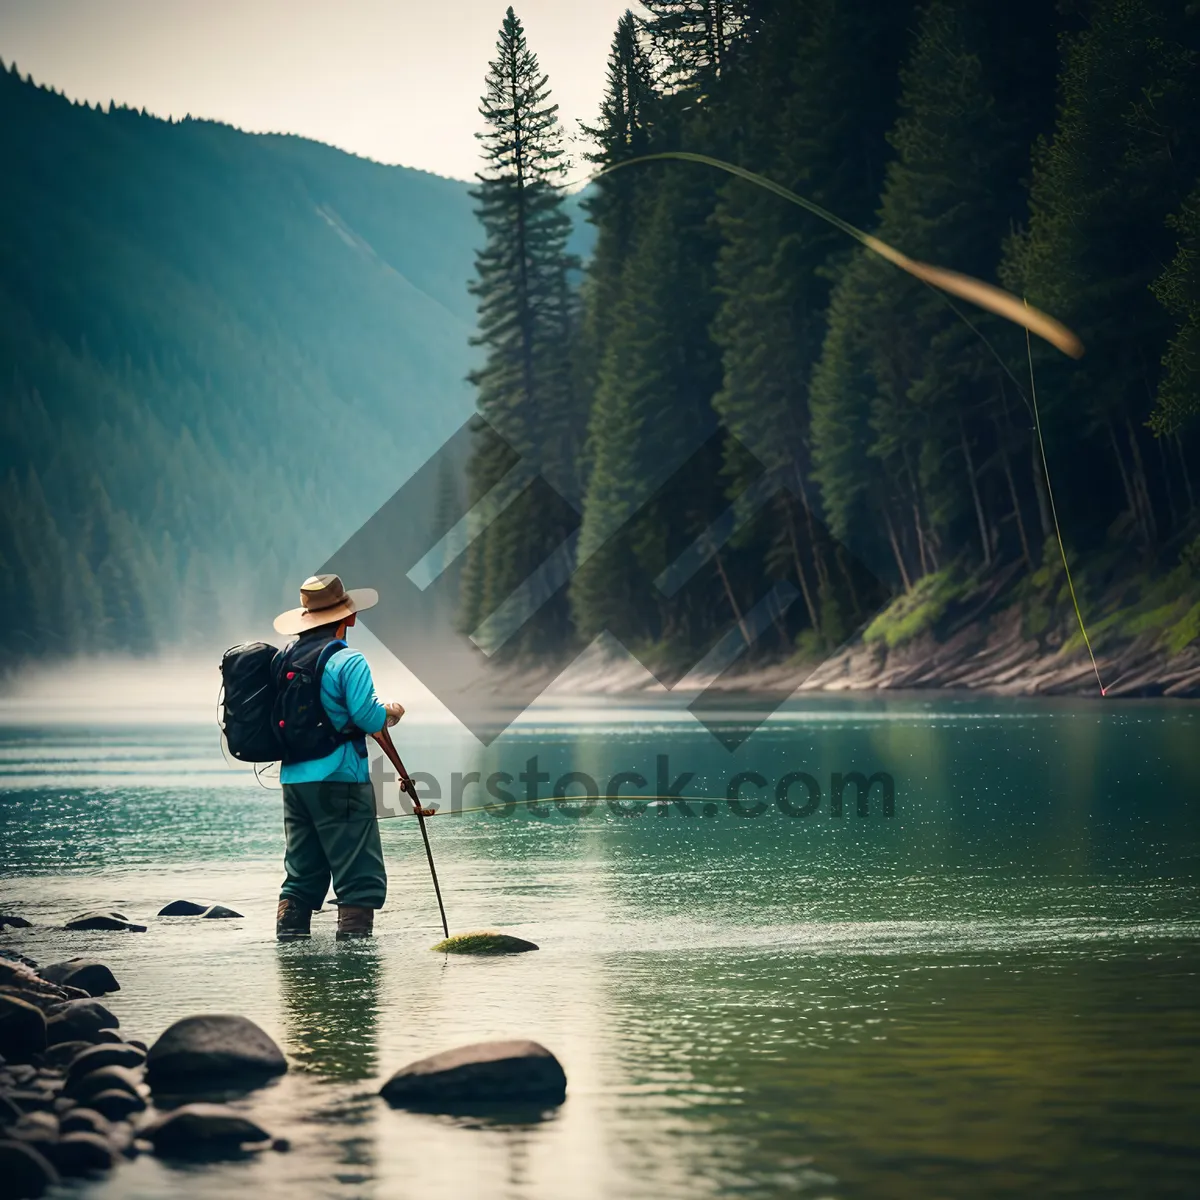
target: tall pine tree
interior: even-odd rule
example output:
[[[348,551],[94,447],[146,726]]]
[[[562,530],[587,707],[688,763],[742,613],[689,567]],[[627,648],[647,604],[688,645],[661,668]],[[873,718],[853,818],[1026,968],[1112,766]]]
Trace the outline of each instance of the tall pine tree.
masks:
[[[538,470],[561,492],[577,496],[582,488],[577,475],[583,420],[577,402],[572,362],[575,316],[568,272],[578,265],[566,252],[570,224],[561,187],[566,168],[556,105],[551,102],[548,82],[527,42],[523,26],[510,6],[503,21],[480,109],[488,127],[480,135],[485,165],[473,194],[486,239],[476,261],[477,277],[470,288],[478,300],[479,332],[475,342],[485,348],[485,364],[470,377],[478,392],[478,411],[523,459],[524,479]],[[508,513],[474,542],[464,569],[463,628],[473,632],[562,542],[569,531],[525,490],[510,501]],[[471,463],[471,498],[476,502],[498,485],[504,473],[492,453],[480,452]],[[558,629],[566,636],[566,605],[561,599]]]

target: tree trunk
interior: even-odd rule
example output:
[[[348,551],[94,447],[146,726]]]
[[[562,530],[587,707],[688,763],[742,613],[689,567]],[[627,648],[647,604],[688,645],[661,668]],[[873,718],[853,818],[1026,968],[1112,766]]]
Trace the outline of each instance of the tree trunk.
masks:
[[[905,591],[911,590],[912,584],[897,539],[895,530],[888,511],[885,506],[883,513],[889,539]]]
[[[820,634],[820,621],[802,564],[799,552],[790,500],[785,496],[782,500],[794,565],[812,628],[816,633]],[[816,552],[814,546],[813,550],[814,556]]]
[[[1002,432],[999,442],[1000,456],[1012,503],[1024,560],[1028,569],[1032,571],[1034,567],[1022,514],[1021,507],[1009,459],[1003,441]]]
[[[991,554],[990,537],[977,483],[976,474],[963,422],[959,415],[960,444],[966,464],[970,489],[980,534],[985,568],[991,566]]]
[[[1036,433],[1031,436],[1032,472],[1038,504],[1039,520],[1043,542],[1051,537],[1054,531],[1045,475],[1045,465],[1041,456],[1038,438]]]

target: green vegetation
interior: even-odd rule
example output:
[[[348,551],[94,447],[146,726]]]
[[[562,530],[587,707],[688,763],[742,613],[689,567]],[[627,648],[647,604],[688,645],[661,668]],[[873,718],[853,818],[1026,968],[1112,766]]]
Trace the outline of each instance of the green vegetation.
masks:
[[[1034,424],[1032,368],[1065,547],[1098,624],[1125,577],[1145,581],[1125,602],[1122,634],[1158,621],[1170,649],[1194,640],[1195,615],[1175,555],[1197,531],[1197,228],[1200,8],[1157,0],[1093,0],[1058,6],[1027,0],[999,7],[981,0],[839,3],[828,0],[654,0],[617,27],[592,160],[608,167],[661,150],[702,152],[765,174],[916,257],[1006,285],[1073,326],[1088,348],[1081,363],[1035,343],[1030,364],[1023,330],[937,294],[779,197],[699,165],[662,161],[630,166],[597,179],[586,200],[597,242],[583,279],[581,334],[569,344],[584,402],[583,504],[567,638],[585,642],[605,629],[674,675],[782,583],[797,597],[756,641],[756,653],[811,656],[838,643],[895,598],[867,627],[867,639],[896,647],[969,606],[1021,602],[1028,631],[1069,637],[1073,616]],[[661,573],[737,499],[756,487],[770,493],[676,593]]]
[[[518,953],[537,949],[537,946],[523,939],[493,931],[479,931],[450,936],[431,947],[434,951],[446,953],[488,955],[497,954]]]

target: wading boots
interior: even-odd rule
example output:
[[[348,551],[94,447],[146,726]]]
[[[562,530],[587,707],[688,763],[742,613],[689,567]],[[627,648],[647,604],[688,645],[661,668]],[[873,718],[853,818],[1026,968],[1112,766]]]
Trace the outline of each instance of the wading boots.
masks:
[[[374,909],[351,905],[338,905],[338,923],[336,935],[337,939],[359,938],[372,936]]]
[[[276,935],[278,940],[288,940],[310,937],[311,910],[290,897],[280,899],[277,912]]]

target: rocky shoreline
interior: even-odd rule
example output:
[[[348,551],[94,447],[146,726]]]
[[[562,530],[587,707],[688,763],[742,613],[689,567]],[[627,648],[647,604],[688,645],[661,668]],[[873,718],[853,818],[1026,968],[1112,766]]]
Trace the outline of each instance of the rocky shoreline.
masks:
[[[102,998],[122,990],[113,970],[98,959],[79,957],[43,966],[17,951],[0,949],[0,1196],[34,1199],[66,1179],[101,1178],[142,1153],[191,1162],[217,1162],[291,1148],[288,1139],[273,1135],[232,1101],[242,1100],[288,1071],[289,1063],[279,1046],[257,1024],[237,1014],[195,1014],[178,1018],[152,1044],[127,1036]],[[441,1113],[543,1110],[563,1103],[567,1076],[553,1053],[533,1041],[506,1041],[459,1046],[404,1065],[382,1084],[377,1094],[392,1107]],[[103,911],[72,919],[61,928],[148,931],[119,913]],[[197,918],[240,914],[215,906],[176,902],[167,908]],[[26,928],[31,924],[19,916],[0,916],[0,928]]]
[[[895,647],[856,638],[823,660],[756,661],[715,676],[692,672],[671,690],[681,693],[697,693],[709,689],[730,694],[942,690],[1001,696],[1101,696],[1101,686],[1085,648],[1067,631],[1034,638],[1024,630],[1020,610],[1012,608],[985,618],[975,617],[944,624]],[[1200,644],[1195,643],[1172,655],[1157,637],[1148,635],[1107,639],[1096,650],[1098,672],[1107,697],[1200,699]],[[616,645],[600,641],[587,650],[547,688],[550,695],[626,695],[665,691],[647,669]],[[551,682],[546,673],[535,666],[521,675],[543,683]]]

